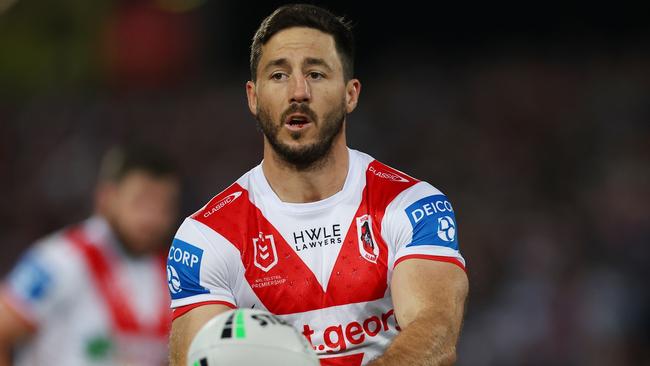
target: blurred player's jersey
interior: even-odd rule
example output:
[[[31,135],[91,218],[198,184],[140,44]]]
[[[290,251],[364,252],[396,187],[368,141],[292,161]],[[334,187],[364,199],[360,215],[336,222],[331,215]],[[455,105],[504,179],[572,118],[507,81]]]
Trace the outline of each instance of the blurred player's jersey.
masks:
[[[260,165],[251,170],[184,222],[177,232],[168,256],[167,273],[175,318],[196,307],[211,303],[222,304],[232,307],[261,308],[283,317],[305,335],[318,353],[323,365],[361,365],[380,355],[398,331],[391,299],[390,282],[393,270],[398,263],[409,258],[420,258],[453,263],[464,269],[465,263],[458,250],[455,215],[451,204],[439,190],[378,162],[369,156],[354,150],[349,150],[349,169],[344,186],[341,191],[322,201],[298,204],[281,202],[268,183]]]
[[[97,216],[75,227],[63,230],[41,240],[26,254],[10,274],[2,289],[0,298],[36,332],[17,352],[15,365],[147,365],[165,365],[167,356],[167,338],[171,317],[164,267],[164,255],[134,258],[127,255],[116,240],[106,222]]]

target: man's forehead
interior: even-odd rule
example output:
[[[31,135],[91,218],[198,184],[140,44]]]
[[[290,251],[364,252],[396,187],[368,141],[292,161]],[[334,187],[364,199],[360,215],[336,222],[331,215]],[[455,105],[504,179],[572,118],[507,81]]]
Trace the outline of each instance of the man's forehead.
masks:
[[[293,27],[281,31],[274,35],[262,48],[262,62],[265,63],[278,58],[292,58],[296,57],[303,58],[321,58],[332,62],[332,57],[337,57],[334,39],[331,35],[312,28],[300,27]]]

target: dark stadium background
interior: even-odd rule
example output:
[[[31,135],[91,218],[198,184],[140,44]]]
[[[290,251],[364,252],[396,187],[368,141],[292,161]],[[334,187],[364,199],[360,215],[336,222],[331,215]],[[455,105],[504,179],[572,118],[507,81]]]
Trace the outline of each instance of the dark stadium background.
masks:
[[[354,20],[358,43],[357,74],[363,85],[359,108],[348,118],[349,145],[437,186],[452,199],[459,222],[461,249],[468,263],[471,291],[459,353],[459,365],[650,365],[650,302],[648,284],[650,261],[650,33],[645,12],[591,4],[581,7],[548,3],[511,5],[431,4],[403,1],[390,3],[341,1],[321,4]],[[190,213],[261,160],[261,138],[245,105],[244,83],[248,76],[248,45],[257,24],[279,3],[273,2],[173,0],[17,1],[0,0],[0,275],[4,275],[34,239],[90,214],[93,183],[101,153],[114,142],[141,141],[160,145],[172,154],[183,170],[184,194],[182,216]]]

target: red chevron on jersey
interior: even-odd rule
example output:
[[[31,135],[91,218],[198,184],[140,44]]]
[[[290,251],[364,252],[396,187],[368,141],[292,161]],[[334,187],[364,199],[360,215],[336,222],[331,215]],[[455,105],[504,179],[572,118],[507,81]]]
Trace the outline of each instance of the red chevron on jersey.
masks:
[[[267,310],[279,315],[297,313],[339,305],[376,300],[383,297],[387,287],[388,249],[381,235],[381,223],[386,206],[402,191],[417,183],[416,179],[403,177],[392,169],[374,160],[366,170],[366,182],[361,203],[354,216],[331,274],[326,291],[322,287],[313,274],[273,225],[250,200],[247,191],[236,183],[216,197],[203,209],[191,217],[205,224],[223,236],[239,250],[245,269],[245,277]],[[280,278],[285,282],[279,286],[255,286],[257,278]],[[375,260],[368,260],[368,250],[378,252]],[[363,236],[367,238],[363,246],[358,245]],[[358,227],[359,220],[364,220],[364,226]]]

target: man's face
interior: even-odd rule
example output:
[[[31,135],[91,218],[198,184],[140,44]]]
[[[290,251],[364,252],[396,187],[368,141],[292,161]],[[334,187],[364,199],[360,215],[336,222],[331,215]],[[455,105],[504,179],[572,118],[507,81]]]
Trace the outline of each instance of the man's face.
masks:
[[[324,157],[329,151],[333,142],[340,134],[346,115],[354,109],[360,85],[357,80],[344,81],[342,63],[336,50],[334,38],[330,35],[314,29],[301,27],[294,27],[278,32],[262,48],[262,54],[258,65],[256,82],[246,84],[250,110],[257,118],[259,125],[272,148],[286,161],[300,167],[307,167]]]
[[[155,177],[143,171],[134,170],[108,189],[107,198],[107,209],[106,216],[117,235],[129,251],[138,254],[147,253],[166,245],[178,215],[179,184],[176,178],[170,177]]]

